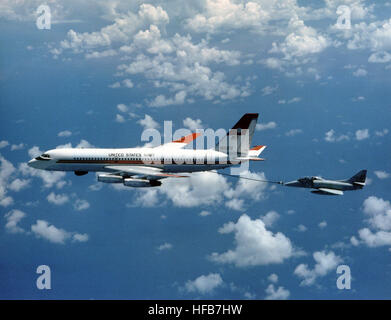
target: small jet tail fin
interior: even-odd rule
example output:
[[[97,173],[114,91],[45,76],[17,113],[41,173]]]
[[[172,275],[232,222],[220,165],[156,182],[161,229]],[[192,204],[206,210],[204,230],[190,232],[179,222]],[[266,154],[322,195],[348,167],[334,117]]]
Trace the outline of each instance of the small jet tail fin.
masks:
[[[365,186],[366,177],[367,173],[367,170],[362,170],[356,174],[349,179],[348,178],[348,182],[352,183],[359,186]]]
[[[237,156],[246,156],[249,152],[252,139],[255,129],[259,113],[247,113],[230,129],[226,136],[221,139],[215,146],[215,150],[218,151]]]

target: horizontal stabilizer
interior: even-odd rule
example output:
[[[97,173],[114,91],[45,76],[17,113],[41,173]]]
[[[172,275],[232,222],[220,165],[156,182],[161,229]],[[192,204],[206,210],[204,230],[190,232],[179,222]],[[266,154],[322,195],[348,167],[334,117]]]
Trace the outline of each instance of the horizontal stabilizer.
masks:
[[[256,146],[251,148],[248,153],[248,157],[253,158],[257,157],[263,152],[266,147],[266,146],[259,145],[261,146]]]
[[[252,157],[239,157],[235,158],[235,160],[242,161],[265,161],[265,159],[264,158]]]
[[[323,188],[319,188],[319,189],[311,191],[312,193],[322,195],[342,195],[344,194],[343,191],[334,189]]]

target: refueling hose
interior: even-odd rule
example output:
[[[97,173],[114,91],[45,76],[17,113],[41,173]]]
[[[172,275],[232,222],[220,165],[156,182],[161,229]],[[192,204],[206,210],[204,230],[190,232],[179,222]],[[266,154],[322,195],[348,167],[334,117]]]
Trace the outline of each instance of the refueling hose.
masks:
[[[243,179],[260,182],[267,183],[271,183],[283,185],[285,183],[282,181],[274,181],[258,179],[251,178],[245,177],[238,175],[233,175],[225,173],[223,173],[215,171],[209,171],[211,172],[222,175],[227,176],[234,177],[238,179]]]

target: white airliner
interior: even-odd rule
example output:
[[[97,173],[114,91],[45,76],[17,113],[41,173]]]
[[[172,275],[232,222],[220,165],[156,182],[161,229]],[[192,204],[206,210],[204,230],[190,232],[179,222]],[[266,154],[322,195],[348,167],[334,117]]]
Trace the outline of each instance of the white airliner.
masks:
[[[92,148],[63,148],[49,150],[28,162],[29,166],[38,169],[53,171],[72,171],[79,176],[86,174],[90,171],[95,172],[106,172],[97,175],[98,181],[108,183],[122,183],[126,186],[133,187],[152,187],[161,185],[161,179],[172,177],[187,177],[177,173],[216,170],[239,164],[245,161],[256,160],[261,161],[265,159],[257,158],[266,146],[257,146],[249,148],[258,118],[258,113],[246,113],[234,126],[212,149],[195,150],[183,148],[198,137],[201,133],[195,133],[185,136],[178,140],[155,147],[128,148],[114,149]]]

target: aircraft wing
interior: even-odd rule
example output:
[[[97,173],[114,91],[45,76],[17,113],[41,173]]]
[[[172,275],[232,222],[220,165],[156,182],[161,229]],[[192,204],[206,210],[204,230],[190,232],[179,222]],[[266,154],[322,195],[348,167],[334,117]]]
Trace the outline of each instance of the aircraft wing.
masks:
[[[170,177],[189,177],[187,176],[178,175],[174,174],[170,174],[162,172],[162,169],[158,168],[149,167],[143,166],[133,166],[130,165],[126,166],[105,166],[105,169],[114,173],[124,176],[136,176],[140,178],[143,178],[151,180],[157,180]]]
[[[343,191],[334,189],[323,188],[319,188],[319,189],[312,191],[311,192],[313,193],[325,195],[342,195],[344,194]]]
[[[155,147],[154,149],[170,148],[171,149],[179,149],[183,148],[191,142],[197,138],[202,134],[200,133],[192,133],[177,140]]]

